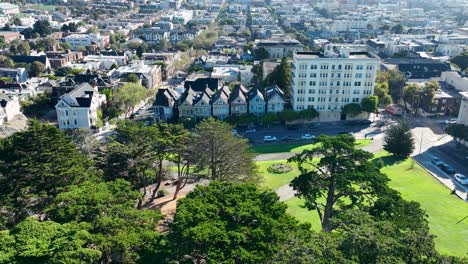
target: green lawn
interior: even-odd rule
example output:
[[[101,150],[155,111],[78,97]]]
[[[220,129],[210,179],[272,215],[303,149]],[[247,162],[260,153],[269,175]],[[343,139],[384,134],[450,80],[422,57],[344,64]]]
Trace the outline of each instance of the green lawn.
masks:
[[[413,164],[411,159],[400,161],[394,159],[385,152],[382,152],[376,154],[376,158],[382,158],[386,166],[381,170],[388,175],[391,180],[389,185],[400,192],[405,199],[419,202],[428,215],[429,225],[432,233],[436,236],[435,240],[437,249],[440,253],[445,254],[459,256],[467,256],[468,235],[468,218],[461,220],[468,216],[468,204],[456,197],[450,194],[450,190],[436,180],[421,167],[416,163]],[[320,230],[320,223],[316,211],[309,211],[302,207],[303,201],[297,198],[294,198],[285,202],[288,206],[288,212],[300,221],[311,223],[314,230]],[[270,179],[264,181],[268,182],[273,181]]]
[[[53,12],[58,6],[56,5],[30,5],[32,6],[28,6],[28,8],[42,10]]]
[[[315,145],[314,143],[300,142],[295,142],[295,143],[273,144],[268,144],[253,146],[252,149],[255,153],[261,154],[276,153],[290,152],[299,153],[306,149],[310,149],[311,148]],[[372,141],[373,140],[367,139],[357,139],[356,142],[358,147],[363,147],[369,145]]]
[[[263,176],[264,181],[262,182],[262,186],[266,187],[272,190],[275,190],[284,185],[289,183],[295,177],[300,173],[295,163],[289,163],[285,160],[276,160],[274,161],[260,161],[256,162],[258,169],[258,173]],[[283,174],[278,174],[270,173],[266,170],[272,165],[276,163],[286,163],[292,166],[292,170],[290,172]]]
[[[405,199],[419,202],[428,215],[429,224],[432,234],[437,236],[435,239],[437,249],[440,253],[459,256],[467,256],[468,234],[468,218],[461,222],[459,221],[468,216],[468,203],[465,202],[450,194],[450,190],[435,179],[425,171],[422,167],[417,164],[412,168],[412,160],[408,159],[404,161],[385,167],[381,170],[388,175],[391,180],[390,186],[400,192]],[[376,156],[385,156],[386,152],[381,152]],[[391,162],[393,160],[386,158]]]

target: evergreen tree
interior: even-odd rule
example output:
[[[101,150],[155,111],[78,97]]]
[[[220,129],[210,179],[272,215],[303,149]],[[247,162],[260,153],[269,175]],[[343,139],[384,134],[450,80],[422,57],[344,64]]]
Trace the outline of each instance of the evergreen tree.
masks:
[[[384,149],[389,152],[396,156],[404,157],[408,157],[414,150],[414,139],[409,126],[405,122],[401,122],[388,128],[385,134],[384,143]]]

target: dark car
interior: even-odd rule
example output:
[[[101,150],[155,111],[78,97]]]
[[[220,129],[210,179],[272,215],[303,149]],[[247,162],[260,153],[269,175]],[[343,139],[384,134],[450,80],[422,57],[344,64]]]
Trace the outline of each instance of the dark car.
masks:
[[[285,127],[289,130],[299,130],[300,128],[300,126],[298,125],[288,125]]]
[[[451,174],[455,174],[455,170],[450,166],[446,164],[443,164],[441,167],[442,170],[448,174],[453,175]]]
[[[284,136],[280,138],[280,141],[287,142],[296,140],[292,137],[290,136]]]

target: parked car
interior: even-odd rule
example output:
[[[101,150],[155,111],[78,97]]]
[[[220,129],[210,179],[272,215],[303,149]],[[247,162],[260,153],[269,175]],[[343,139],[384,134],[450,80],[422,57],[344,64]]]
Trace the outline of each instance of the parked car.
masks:
[[[277,141],[277,138],[273,136],[264,136],[264,142],[270,142]]]
[[[442,170],[448,174],[455,174],[455,170],[450,166],[447,164],[443,164],[441,167]]]
[[[284,136],[280,138],[280,141],[286,141],[284,142],[290,141],[294,141],[295,139],[293,137],[289,136]]]
[[[232,129],[231,131],[232,135],[238,135],[238,133],[237,129]]]
[[[435,165],[440,167],[441,166],[444,164],[440,159],[436,157],[432,157],[431,160],[431,162]]]
[[[307,140],[311,140],[316,138],[314,135],[310,134],[304,134],[303,136],[302,134],[302,139]]]
[[[300,126],[298,125],[288,125],[286,126],[287,130],[299,130],[300,128]]]
[[[254,128],[249,128],[244,132],[248,133],[252,133],[256,132],[256,129]]]
[[[457,118],[450,118],[452,119],[445,120],[445,124],[448,124],[446,125],[451,124],[456,124],[457,122]]]
[[[468,177],[462,174],[457,173],[457,174],[454,175],[455,180],[464,185],[467,185],[468,183]]]

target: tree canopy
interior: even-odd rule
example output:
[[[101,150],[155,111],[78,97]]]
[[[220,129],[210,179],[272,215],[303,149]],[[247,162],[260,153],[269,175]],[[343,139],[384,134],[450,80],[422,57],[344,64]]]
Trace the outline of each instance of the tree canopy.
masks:
[[[286,205],[279,202],[276,194],[270,191],[261,191],[251,184],[238,184],[213,182],[208,186],[199,186],[185,198],[179,201],[172,226],[172,232],[169,236],[170,246],[173,252],[173,258],[186,263],[199,263],[205,261],[209,263],[262,263],[269,259],[279,248],[281,244],[288,236],[289,232],[298,229],[296,221],[286,213]]]
[[[384,149],[389,152],[396,156],[407,157],[414,151],[414,139],[412,134],[410,128],[406,122],[401,122],[392,126],[386,130],[384,140]]]
[[[0,141],[0,197],[3,219],[5,224],[14,224],[31,214],[41,214],[57,195],[67,189],[69,185],[79,183],[95,176],[95,172],[92,167],[92,162],[78,151],[71,139],[67,137],[56,127],[35,121],[30,123],[27,130],[15,133],[11,136]]]
[[[378,195],[383,189],[387,188],[387,182],[390,180],[378,170],[369,160],[373,154],[355,148],[355,140],[352,136],[346,135],[341,135],[334,137],[322,135],[317,140],[317,147],[311,150],[306,150],[290,159],[289,162],[297,162],[301,174],[291,182],[291,186],[297,191],[297,196],[306,200],[305,206],[310,210],[316,210],[318,214],[324,231],[331,231],[336,228],[333,223],[333,219],[338,216],[341,210],[358,206],[370,201],[370,197]],[[314,160],[316,156],[321,157],[318,163]],[[349,203],[345,204],[345,199],[349,199]]]
[[[212,118],[208,118],[199,123],[193,131],[189,148],[190,153],[194,156],[194,165],[201,171],[207,168],[208,172],[207,175],[211,180],[241,182],[254,182],[259,180],[256,174],[256,168],[253,162],[254,154],[251,152],[246,139],[234,136],[231,132],[232,128],[229,124]]]

